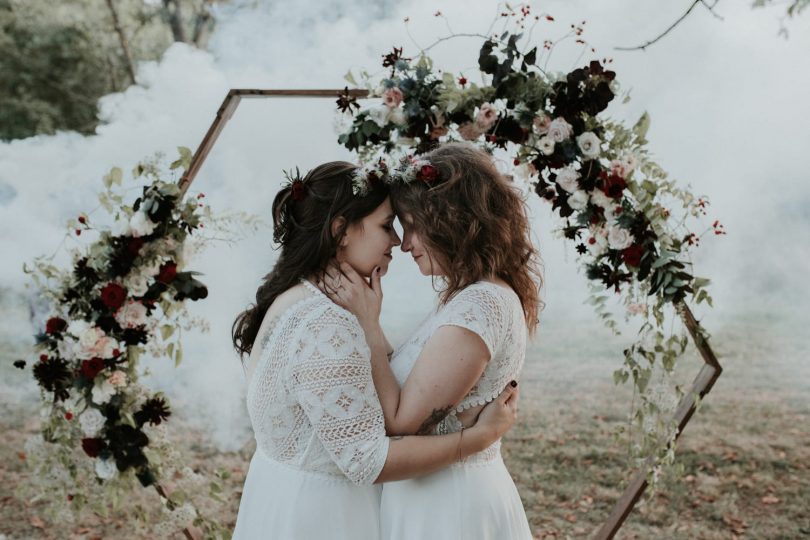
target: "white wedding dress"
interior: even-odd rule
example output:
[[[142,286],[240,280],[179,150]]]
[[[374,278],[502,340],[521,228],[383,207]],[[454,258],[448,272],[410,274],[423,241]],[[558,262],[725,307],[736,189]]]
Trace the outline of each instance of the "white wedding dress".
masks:
[[[339,540],[380,540],[380,486],[372,484],[384,466],[389,446],[385,431],[383,414],[371,375],[370,352],[357,318],[333,303],[309,282],[304,281],[311,295],[290,307],[271,323],[251,355],[259,355],[247,388],[247,405],[257,444],[245,483],[233,538],[237,540],[277,539],[290,540],[334,539]]]
[[[382,535],[383,540],[407,540],[430,539],[453,540],[530,540],[532,535],[517,489],[501,458],[499,440],[488,448],[435,473],[419,478],[387,483],[383,485],[381,511]],[[411,337],[393,354],[391,366],[398,383],[403,386],[426,342],[439,327],[446,325],[458,326],[471,330],[480,336],[491,353],[491,358],[480,379],[458,406],[436,427],[436,434],[456,432],[462,427],[455,413],[494,400],[512,379],[517,381],[525,359],[527,332],[524,316],[518,296],[510,289],[488,282],[478,282],[466,288],[426,318]]]

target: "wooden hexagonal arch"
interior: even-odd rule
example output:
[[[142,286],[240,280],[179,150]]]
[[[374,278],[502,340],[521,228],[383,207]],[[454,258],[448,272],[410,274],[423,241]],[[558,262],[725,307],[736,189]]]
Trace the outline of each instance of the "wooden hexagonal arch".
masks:
[[[243,98],[336,98],[341,94],[345,95],[345,91],[337,89],[231,89],[226,96],[205,136],[193,156],[189,166],[180,179],[181,197],[185,194],[217,140],[225,125],[235,112]],[[702,329],[686,303],[678,303],[676,308],[704,362],[703,366],[693,381],[690,389],[682,398],[674,414],[674,422],[678,427],[676,438],[680,436],[696,409],[698,401],[708,393],[723,371]],[[608,540],[613,538],[647,487],[648,467],[642,467],[633,476],[604,523],[592,537],[596,540]],[[367,90],[354,89],[348,91],[350,96],[361,99],[369,97]]]

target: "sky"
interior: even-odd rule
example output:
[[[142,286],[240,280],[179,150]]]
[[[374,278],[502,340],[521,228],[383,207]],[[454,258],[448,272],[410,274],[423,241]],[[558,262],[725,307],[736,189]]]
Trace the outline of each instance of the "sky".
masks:
[[[611,57],[622,89],[631,91],[629,104],[613,103],[606,114],[633,123],[645,110],[651,115],[650,148],[671,177],[711,199],[710,217],[724,223],[728,236],[706,237],[695,258],[695,274],[712,278],[716,309],[700,312],[710,329],[746,314],[775,309],[795,318],[809,298],[803,278],[810,264],[810,175],[803,159],[810,145],[806,119],[810,117],[810,71],[806,53],[810,48],[810,15],[786,22],[790,38],[778,37],[779,10],[752,10],[748,2],[720,2],[716,9],[721,21],[699,5],[679,27],[645,51],[617,51],[614,47],[638,45],[660,34],[692,2],[592,1],[532,2],[533,12],[551,14],[556,20],[539,24],[533,34],[538,43],[563,36],[571,24],[586,21],[584,37],[597,53],[585,53],[570,39],[557,46],[547,68],[564,72],[595,58]],[[114,165],[129,171],[140,159],[161,151],[172,159],[177,146],[197,147],[229,88],[342,88],[348,69],[381,75],[380,55],[399,45],[411,56],[452,29],[455,33],[485,33],[498,12],[495,3],[483,0],[436,2],[414,0],[398,2],[337,1],[317,3],[249,1],[217,10],[217,27],[206,52],[175,43],[159,61],[139,64],[137,74],[139,85],[101,99],[102,124],[94,137],[63,133],[0,144],[0,287],[24,293],[23,263],[58,248],[66,220],[94,207],[102,176]],[[336,143],[333,99],[244,100],[224,131],[193,185],[216,210],[241,210],[269,220],[270,204],[283,179],[281,170],[297,166],[305,170],[325,161],[354,158]],[[235,245],[214,245],[191,266],[202,272],[212,294],[192,308],[211,322],[211,334],[190,336],[186,344],[186,360],[179,370],[155,360],[153,385],[167,390],[179,406],[200,411],[214,440],[223,447],[239,447],[245,436],[242,371],[229,343],[230,322],[252,298],[257,286],[275,259],[269,228]],[[590,320],[586,282],[576,263],[572,247],[552,235],[557,223],[547,205],[532,197],[533,235],[543,257],[546,284],[544,320],[558,324]],[[433,305],[430,281],[420,276],[406,254],[397,253],[384,284],[383,324],[396,345]],[[430,49],[436,67],[477,80],[478,38],[455,38]]]

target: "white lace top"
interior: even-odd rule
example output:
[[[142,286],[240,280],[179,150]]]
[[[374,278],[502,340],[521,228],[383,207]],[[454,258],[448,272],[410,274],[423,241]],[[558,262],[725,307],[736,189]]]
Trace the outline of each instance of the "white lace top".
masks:
[[[371,484],[378,477],[387,457],[389,442],[385,432],[384,417],[372,379],[369,350],[359,323],[354,315],[336,305],[311,284],[305,281],[311,295],[290,307],[271,323],[254,347],[253,354],[259,355],[247,388],[247,406],[258,448],[272,459],[300,470],[328,475],[338,479],[347,478],[356,484]]]
[[[440,306],[425,319],[410,338],[394,352],[391,362],[391,368],[400,386],[404,385],[421,352],[428,340],[439,327],[449,325],[463,327],[479,335],[489,350],[491,357],[480,379],[449,415],[436,427],[435,434],[455,433],[463,428],[456,414],[474,406],[483,405],[497,397],[511,380],[517,380],[525,360],[527,333],[524,314],[519,298],[515,292],[502,286],[482,281],[471,285],[462,290],[443,306]],[[462,461],[466,462],[489,461],[499,454],[500,440],[487,449]]]

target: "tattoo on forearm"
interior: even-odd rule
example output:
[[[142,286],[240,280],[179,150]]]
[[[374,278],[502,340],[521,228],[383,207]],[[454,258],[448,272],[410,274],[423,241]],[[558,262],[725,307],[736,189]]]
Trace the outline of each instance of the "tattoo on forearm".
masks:
[[[453,406],[449,406],[439,409],[434,409],[430,415],[422,424],[415,433],[417,435],[427,435],[431,434],[433,430],[449,413],[453,408]]]

